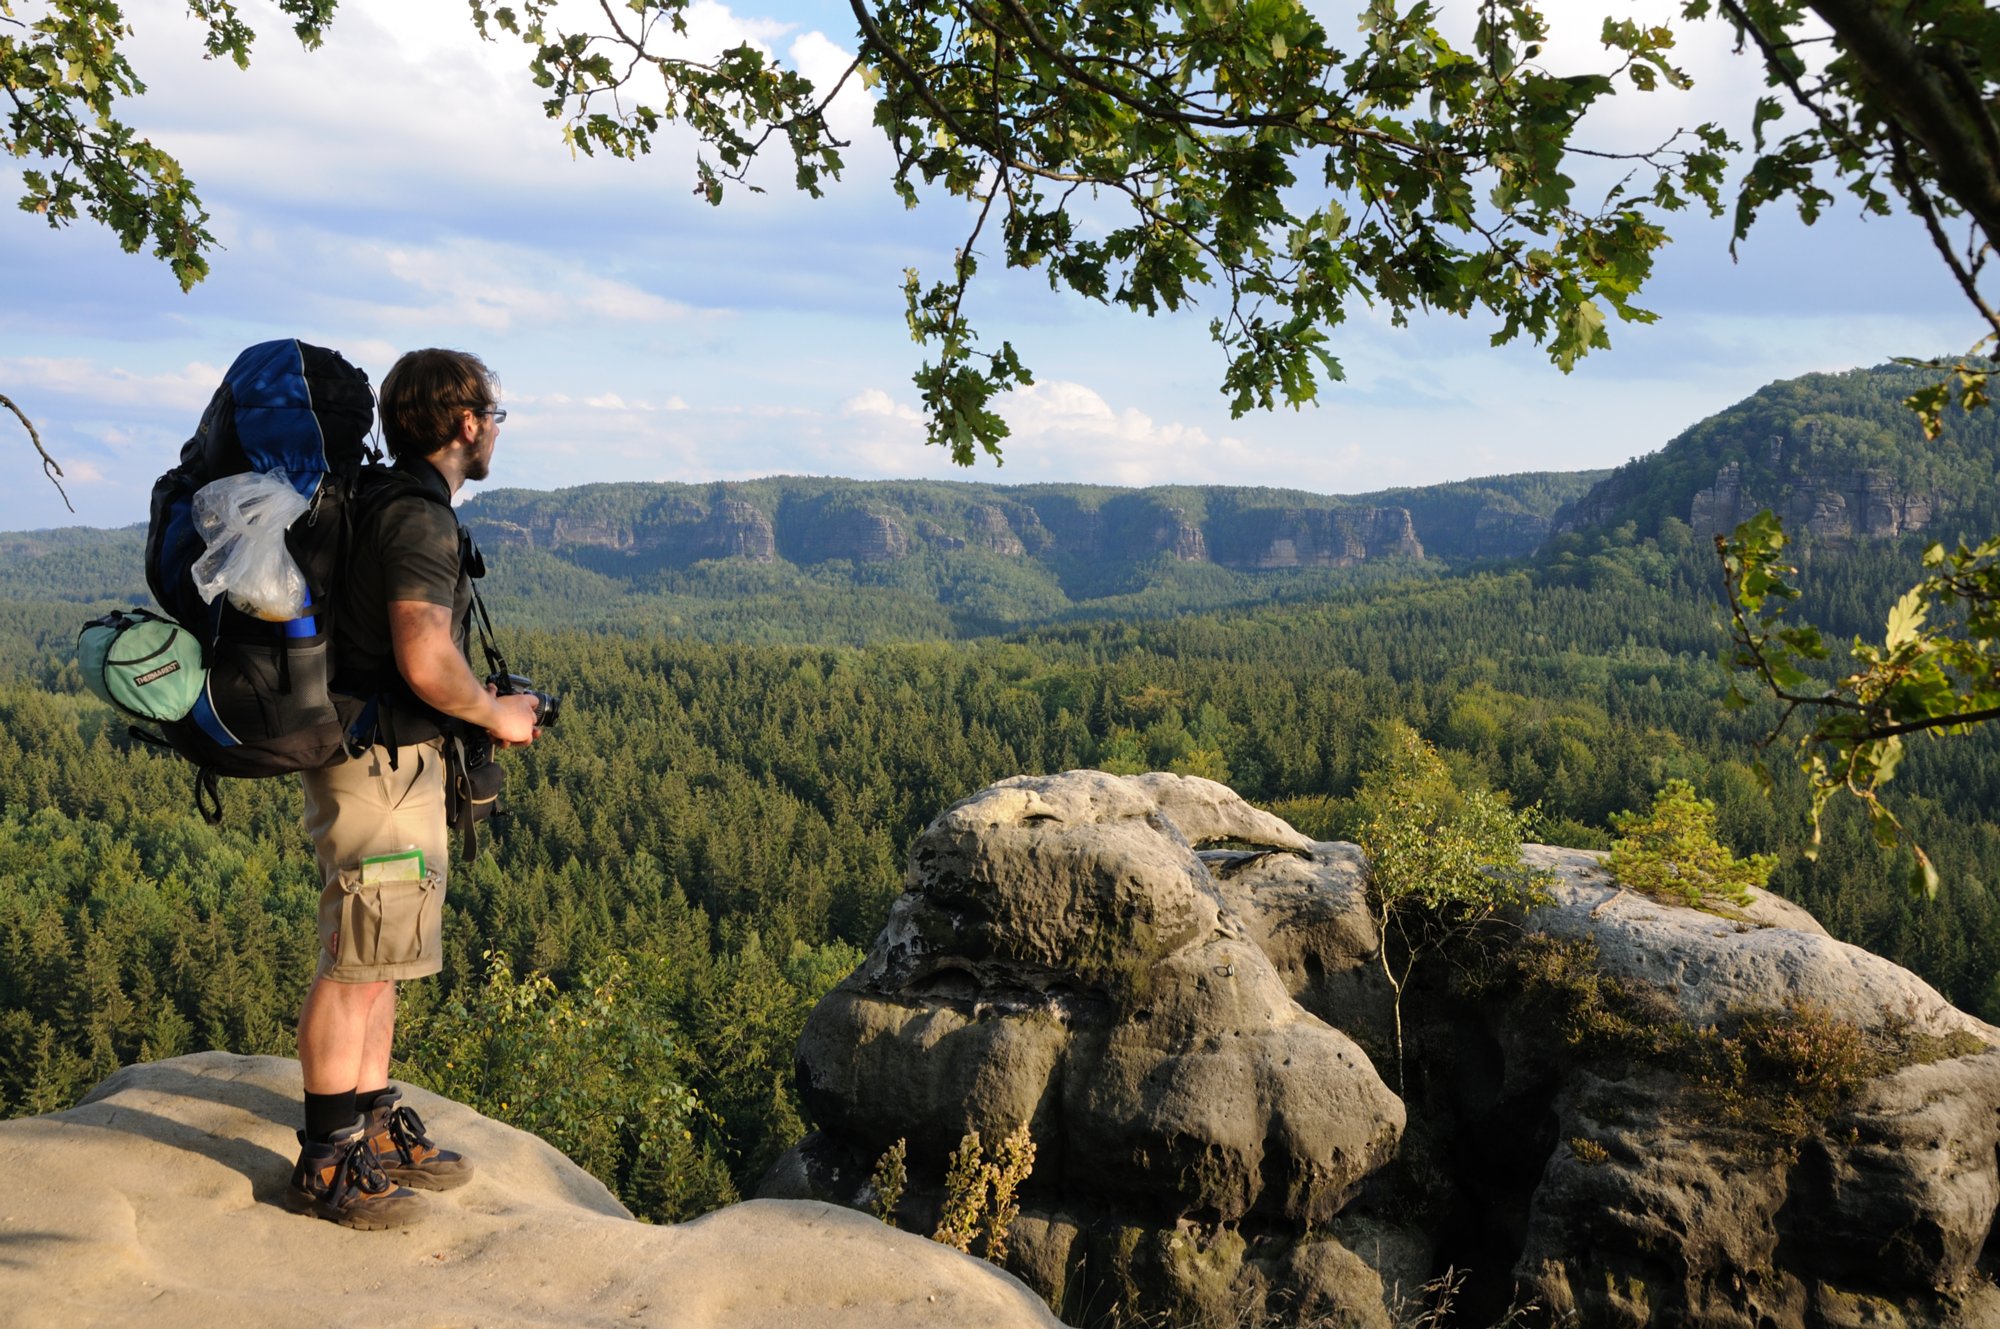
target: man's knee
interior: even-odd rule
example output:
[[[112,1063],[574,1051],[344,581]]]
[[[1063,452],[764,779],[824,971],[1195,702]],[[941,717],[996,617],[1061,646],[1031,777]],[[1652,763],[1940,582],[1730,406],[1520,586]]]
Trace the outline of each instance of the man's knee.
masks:
[[[364,1010],[372,1008],[378,1001],[393,993],[395,982],[391,980],[370,980],[358,982],[342,982],[323,973],[316,976],[308,995],[308,1005],[336,1006],[343,1009]]]

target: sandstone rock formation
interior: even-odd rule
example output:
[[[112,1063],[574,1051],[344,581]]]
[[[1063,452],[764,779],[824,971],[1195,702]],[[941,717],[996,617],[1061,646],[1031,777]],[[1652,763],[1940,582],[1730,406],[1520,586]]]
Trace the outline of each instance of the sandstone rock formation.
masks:
[[[1852,1029],[1892,1028],[1935,1043],[1936,1061],[1904,1065],[1870,1082],[1833,1117],[1790,1144],[1747,1122],[1731,1125],[1668,1064],[1583,1065],[1564,1078],[1552,1101],[1555,1143],[1532,1199],[1517,1273],[1549,1306],[1578,1311],[1586,1323],[1643,1324],[1663,1318],[1696,1325],[2000,1325],[2000,1298],[1986,1250],[2000,1201],[2000,1031],[1957,1010],[1920,979],[1888,961],[1835,939],[1799,908],[1763,892],[1737,920],[1620,891],[1592,853],[1531,846],[1526,857],[1559,873],[1550,904],[1530,916],[1529,927],[1544,936],[1591,939],[1601,971],[1663,995],[1697,1029],[1720,1031],[1747,1013],[1808,1009]]]
[[[777,525],[780,552],[793,563],[810,564],[842,559],[860,562],[894,561],[910,553],[910,537],[902,521],[886,510],[852,496],[836,495],[830,497],[787,501],[780,506]]]
[[[1590,939],[1604,973],[1649,984],[1670,996],[1690,1022],[1711,1027],[1734,1013],[1810,1003],[1849,1023],[1866,1026],[1897,1018],[1922,1035],[1945,1036],[1961,1032],[2000,1046],[2000,1031],[1958,1010],[1921,979],[1880,956],[1832,938],[1810,913],[1768,892],[1759,892],[1739,919],[1680,906],[1619,889],[1594,852],[1528,845],[1523,858],[1532,865],[1557,871],[1550,904],[1529,916],[1528,928],[1545,936]]]
[[[658,1227],[634,1222],[604,1187],[539,1140],[419,1090],[405,1094],[431,1127],[475,1156],[482,1171],[465,1189],[429,1198],[431,1212],[422,1225],[387,1233],[358,1233],[285,1211],[279,1201],[294,1157],[300,1083],[296,1062],[207,1053],[123,1069],[71,1111],[0,1123],[0,1322],[21,1329],[142,1325],[149,1329],[279,1329],[332,1324],[398,1329],[443,1325],[567,1328],[651,1326],[792,1329],[796,1326],[1051,1328],[1057,1324],[1031,1292],[990,1265],[830,1205],[759,1201],[731,1207],[684,1226]]]
[[[972,507],[967,514],[967,521],[970,532],[970,542],[997,554],[1012,557],[1020,556],[1026,553],[1026,547],[1009,522],[1005,513],[997,505],[983,504]]]
[[[1193,847],[1208,840],[1238,841],[1289,855],[1309,852],[1306,838],[1207,780],[1079,773],[1004,781],[942,814],[913,846],[908,887],[864,965],[813,1012],[799,1050],[800,1088],[823,1131],[777,1170],[779,1188],[855,1198],[873,1160],[900,1138],[908,1141],[912,1225],[932,1223],[946,1154],[970,1128],[994,1139],[1027,1122],[1040,1151],[1010,1263],[1071,1317],[1102,1315],[1120,1301],[1129,1309],[1228,1313],[1231,1307],[1373,1306],[1364,1323],[1387,1325],[1379,1274],[1326,1230],[1363,1180],[1392,1156],[1403,1125],[1402,1107],[1352,1040],[1298,1006]]]
[[[1902,488],[1885,472],[1864,467],[1827,471],[1798,460],[1784,438],[1775,436],[1748,450],[1749,457],[1727,460],[1714,470],[1713,482],[1688,496],[1683,514],[1699,539],[1726,533],[1764,508],[1772,508],[1794,535],[1807,533],[1819,542],[1838,545],[1864,539],[1888,539],[1926,529],[1950,509],[1950,495]],[[1658,481],[1651,458],[1641,458],[1620,468],[1556,513],[1552,529],[1558,533],[1608,526],[1645,508]],[[1810,436],[1812,420],[1796,426]]]
[[[798,1054],[799,1083],[820,1129],[773,1171],[766,1192],[868,1204],[870,1165],[899,1137],[909,1143],[905,1225],[929,1230],[948,1151],[969,1128],[990,1139],[1025,1121],[1041,1149],[1007,1263],[1076,1324],[1147,1313],[1169,1322],[1390,1324],[1393,1306],[1449,1267],[1475,1270],[1460,1299],[1466,1326],[1485,1326],[1516,1298],[1590,1326],[1797,1329],[1870,1325],[1965,1329],[1999,1325],[2000,1032],[1954,1009],[1914,975],[1831,937],[1802,910],[1766,893],[1728,918],[1619,890],[1593,853],[1528,846],[1524,856],[1552,875],[1546,902],[1474,953],[1423,971],[1403,1002],[1410,1049],[1408,1104],[1385,1088],[1388,993],[1378,974],[1362,856],[1352,845],[1313,843],[1207,780],[1073,773],[1002,781],[943,813],[914,845],[905,892],[865,963],[814,1011]]]
[[[728,485],[713,486],[705,504],[677,493],[666,493],[631,519],[580,518],[565,513],[556,497],[543,500],[521,521],[485,516],[477,506],[469,510],[466,526],[480,543],[491,548],[590,549],[651,558],[665,563],[684,564],[703,559],[733,558],[755,563],[771,563],[777,555],[771,519],[754,505],[732,495]]]
[[[1423,559],[1424,550],[1416,535],[1407,508],[1314,509],[1263,508],[1244,510],[1217,524],[1214,560],[1225,565],[1258,569],[1347,566],[1370,559],[1397,558]]]
[[[703,522],[699,535],[692,543],[692,551],[697,558],[735,558],[754,563],[770,563],[776,560],[775,534],[769,517],[753,505],[737,499],[718,496]]]

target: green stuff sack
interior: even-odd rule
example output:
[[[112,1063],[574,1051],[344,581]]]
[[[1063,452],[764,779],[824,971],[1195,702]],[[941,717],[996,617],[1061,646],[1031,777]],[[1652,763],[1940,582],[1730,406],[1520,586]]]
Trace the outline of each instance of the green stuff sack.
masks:
[[[198,638],[173,621],[141,609],[113,612],[86,625],[78,638],[78,656],[86,684],[95,695],[128,714],[152,721],[171,722],[186,718],[202,692],[208,679]]]

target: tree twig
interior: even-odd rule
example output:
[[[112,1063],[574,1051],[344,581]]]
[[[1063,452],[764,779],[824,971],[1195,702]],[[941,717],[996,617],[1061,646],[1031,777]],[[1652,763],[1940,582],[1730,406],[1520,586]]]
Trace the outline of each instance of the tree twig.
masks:
[[[37,452],[41,456],[44,470],[50,481],[54,485],[69,511],[74,515],[75,509],[61,484],[62,469],[45,448],[34,425],[27,415],[7,396],[0,394],[0,406],[4,406],[18,418],[26,430]]]

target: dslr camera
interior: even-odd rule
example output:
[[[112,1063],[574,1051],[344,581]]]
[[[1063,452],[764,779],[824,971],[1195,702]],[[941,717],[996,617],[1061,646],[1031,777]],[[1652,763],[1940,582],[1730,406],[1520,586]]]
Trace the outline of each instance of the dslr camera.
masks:
[[[495,672],[488,675],[486,682],[500,695],[528,695],[537,699],[538,707],[535,724],[541,729],[552,728],[561,710],[561,696],[536,689],[530,679],[523,675],[509,672]]]

